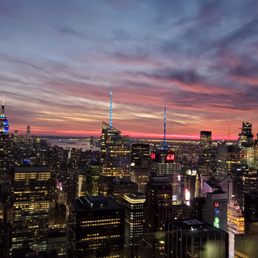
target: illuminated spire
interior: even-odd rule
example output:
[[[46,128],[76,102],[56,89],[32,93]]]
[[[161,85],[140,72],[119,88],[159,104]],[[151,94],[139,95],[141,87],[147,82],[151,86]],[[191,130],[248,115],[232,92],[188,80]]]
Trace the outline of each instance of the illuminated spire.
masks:
[[[166,138],[166,99],[165,97],[164,104],[164,132],[163,143],[163,147],[166,148],[167,147]]]
[[[231,139],[231,125],[229,123],[229,135],[228,136],[230,142]]]
[[[112,111],[113,113],[112,108],[112,86],[110,89],[110,118],[109,125],[111,129],[112,127]]]

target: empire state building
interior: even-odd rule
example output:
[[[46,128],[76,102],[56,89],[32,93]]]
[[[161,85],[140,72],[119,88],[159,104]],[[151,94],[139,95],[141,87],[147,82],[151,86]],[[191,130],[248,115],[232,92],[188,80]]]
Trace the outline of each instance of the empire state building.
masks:
[[[0,119],[0,136],[7,136],[9,133],[9,123],[6,115],[5,114],[5,110],[4,101],[1,108]]]
[[[9,142],[9,123],[7,118],[5,114],[5,112],[4,101],[1,108],[0,119],[0,178],[1,180],[2,172],[2,171],[6,171],[9,165],[10,165],[10,161]]]

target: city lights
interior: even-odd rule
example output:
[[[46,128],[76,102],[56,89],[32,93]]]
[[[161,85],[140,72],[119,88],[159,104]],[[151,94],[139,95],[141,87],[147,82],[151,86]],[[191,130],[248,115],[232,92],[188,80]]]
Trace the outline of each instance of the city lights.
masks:
[[[161,0],[121,1],[117,0],[99,1],[84,0],[80,1],[0,1],[0,145],[0,258],[91,258],[95,257],[116,258],[241,258],[258,258],[258,121],[257,116],[258,72],[258,1],[217,1]]]

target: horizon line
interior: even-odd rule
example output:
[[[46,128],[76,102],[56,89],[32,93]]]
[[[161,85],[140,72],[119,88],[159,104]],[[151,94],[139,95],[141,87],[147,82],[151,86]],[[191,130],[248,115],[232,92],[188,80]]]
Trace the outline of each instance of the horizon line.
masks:
[[[89,134],[91,133],[82,134],[84,133],[74,133],[70,134],[64,133],[65,134],[59,133],[52,133],[54,134],[48,133],[42,133],[38,132],[30,135],[33,137],[70,137],[74,138],[79,137],[79,138],[90,137],[100,138],[101,137],[101,133],[97,134],[95,133]],[[122,134],[122,136],[127,137],[134,139],[152,139],[163,140],[163,135],[161,134],[154,134],[152,133],[148,134],[144,134],[138,133],[140,134],[128,133]],[[168,141],[177,140],[187,140],[200,141],[200,136],[194,135],[187,135],[170,134],[167,138]],[[238,137],[233,137],[227,138],[229,137],[222,137],[216,136],[212,138],[212,141],[237,141]],[[26,131],[22,129],[22,133],[18,134],[23,136],[26,135]],[[14,134],[14,130],[10,133]]]

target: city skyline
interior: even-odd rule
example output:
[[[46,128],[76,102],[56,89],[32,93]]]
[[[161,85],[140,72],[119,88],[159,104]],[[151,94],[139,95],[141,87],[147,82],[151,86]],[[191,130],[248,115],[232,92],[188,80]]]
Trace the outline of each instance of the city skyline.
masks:
[[[97,4],[87,1],[38,2],[28,1],[21,3],[4,1],[0,3],[0,34],[0,80],[1,86],[0,97],[6,99],[6,113],[10,122],[11,132],[15,129],[25,132],[27,124],[31,125],[33,134],[46,135],[99,136],[101,132],[101,121],[109,121],[109,88],[113,87],[113,125],[124,133],[134,137],[163,137],[163,117],[164,95],[167,101],[167,128],[168,138],[199,138],[199,130],[211,130],[214,138],[227,138],[236,139],[243,119],[253,123],[253,131],[258,132],[258,126],[256,122],[258,77],[255,73],[258,67],[258,59],[254,54],[258,50],[257,24],[258,4],[254,1],[197,1],[191,3],[184,1],[140,1],[121,1],[109,0]]]

